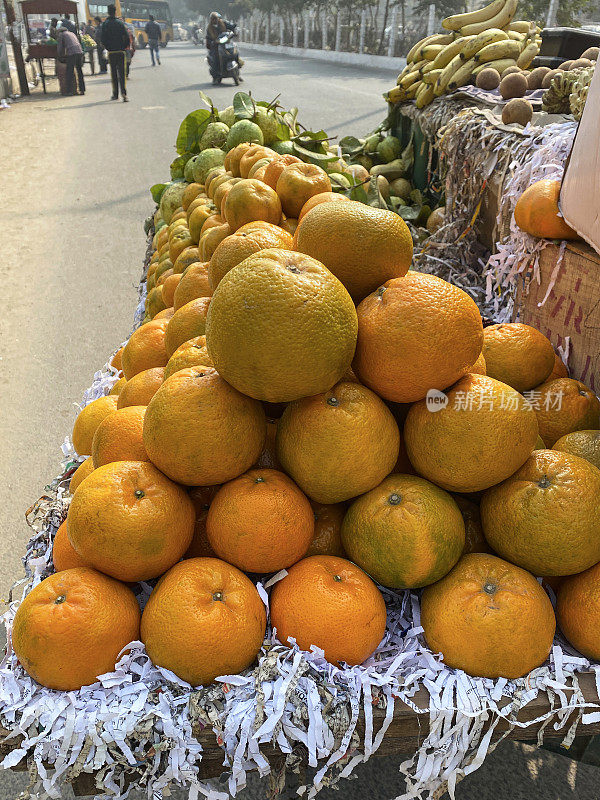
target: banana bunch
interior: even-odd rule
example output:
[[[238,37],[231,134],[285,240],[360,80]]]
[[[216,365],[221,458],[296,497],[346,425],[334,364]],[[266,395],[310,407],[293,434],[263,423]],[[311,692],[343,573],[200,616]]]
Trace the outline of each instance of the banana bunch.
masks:
[[[407,56],[407,65],[398,77],[396,86],[384,96],[391,103],[414,101],[419,108],[428,105],[433,99],[467,84],[485,67],[494,67],[500,72],[513,65],[525,70],[539,52],[541,30],[533,23],[523,20],[514,20],[517,9],[518,0],[493,0],[489,4],[476,11],[450,16],[443,20],[442,26],[447,32],[427,36],[412,47]]]

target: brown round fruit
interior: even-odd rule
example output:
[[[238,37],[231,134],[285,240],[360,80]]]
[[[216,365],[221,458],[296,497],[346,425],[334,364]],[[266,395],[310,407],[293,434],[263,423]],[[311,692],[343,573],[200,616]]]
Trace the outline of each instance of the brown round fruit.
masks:
[[[500,93],[504,100],[519,97],[523,97],[526,93],[528,89],[527,78],[521,73],[512,73],[503,78],[499,87]]]
[[[502,122],[505,124],[518,124],[525,127],[531,120],[533,115],[533,109],[530,103],[526,100],[522,98],[513,98],[503,107],[502,114]]]
[[[486,68],[479,72],[476,79],[476,87],[489,91],[496,89],[500,84],[501,78],[498,72],[493,68]]]

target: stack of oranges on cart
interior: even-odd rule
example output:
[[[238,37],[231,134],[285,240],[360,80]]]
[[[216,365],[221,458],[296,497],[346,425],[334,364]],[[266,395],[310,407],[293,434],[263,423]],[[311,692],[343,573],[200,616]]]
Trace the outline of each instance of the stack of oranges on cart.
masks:
[[[540,577],[556,589],[558,621],[565,637],[586,656],[600,659],[600,402],[589,388],[570,377],[545,335],[521,323],[484,326],[476,304],[464,291],[437,277],[410,271],[413,239],[400,216],[334,194],[327,174],[318,166],[246,142],[229,151],[224,164],[183,189],[181,204],[155,233],[147,278],[146,320],[111,361],[120,376],[114,393],[86,405],[75,422],[72,444],[85,459],[72,477],[70,509],[54,540],[54,573],[29,593],[16,612],[12,643],[25,669],[38,681],[55,689],[76,689],[112,669],[123,647],[140,637],[152,661],[196,686],[252,665],[264,640],[268,614],[254,583],[264,576],[285,571],[271,591],[269,621],[281,643],[320,648],[331,663],[362,664],[385,637],[386,607],[380,586],[396,592],[419,588],[425,641],[447,664],[477,676],[516,678],[545,662],[557,627],[554,609]],[[142,580],[154,587],[142,615],[131,589]]]

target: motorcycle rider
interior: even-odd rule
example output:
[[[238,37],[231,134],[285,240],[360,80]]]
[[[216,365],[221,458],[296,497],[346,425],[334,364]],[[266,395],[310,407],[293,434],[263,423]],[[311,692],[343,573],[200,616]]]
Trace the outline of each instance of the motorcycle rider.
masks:
[[[212,11],[210,15],[205,37],[208,56],[209,69],[212,79],[213,84],[218,84],[220,77],[220,73],[218,59],[218,40],[222,33],[228,30],[234,31],[237,27],[235,23],[224,20],[218,12]]]

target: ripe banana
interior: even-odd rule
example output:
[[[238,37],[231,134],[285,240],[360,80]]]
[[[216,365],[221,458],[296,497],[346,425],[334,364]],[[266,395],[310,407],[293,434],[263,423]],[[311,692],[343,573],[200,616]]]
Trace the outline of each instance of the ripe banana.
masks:
[[[517,66],[522,69],[526,69],[537,55],[539,52],[539,46],[537,42],[533,41],[528,44],[521,52],[516,61]]]
[[[463,50],[467,43],[474,39],[476,37],[458,37],[452,42],[444,47],[444,48],[433,61],[434,69],[442,69],[446,67],[454,57],[458,55]]]
[[[464,85],[469,81],[476,65],[475,59],[472,59],[461,64],[463,65],[452,75],[450,80],[447,85],[447,89],[451,91]]]
[[[508,26],[509,31],[517,32],[523,34],[527,34],[531,32],[531,30],[536,28],[535,23],[529,21],[521,20],[513,20]]]
[[[460,54],[457,54],[443,70],[435,85],[435,92],[436,96],[442,95],[446,88],[448,83],[456,71],[461,65],[463,63],[460,58]]]
[[[404,89],[406,89],[414,83],[420,79],[420,74],[419,70],[414,70],[402,78],[399,85]]]
[[[502,10],[505,4],[505,0],[494,0],[490,4],[476,11],[454,15],[448,17],[442,21],[442,27],[448,30],[456,31],[462,29],[465,25],[483,23],[491,19]]]
[[[421,76],[423,76],[433,70],[433,62],[426,62],[424,66],[420,68],[419,72],[420,72]]]
[[[521,44],[508,39],[508,40],[496,42],[483,47],[480,51],[475,54],[474,58],[477,63],[492,61],[507,58],[518,58],[521,52]]]
[[[440,69],[436,70],[431,70],[422,76],[422,81],[427,84],[434,85],[441,74],[443,70]]]
[[[488,68],[493,68],[501,74],[508,67],[516,65],[516,59],[500,59],[497,60],[480,64],[473,70],[473,76],[477,76],[483,69]]]
[[[511,22],[517,10],[518,0],[506,0],[501,10],[492,18],[482,22],[476,22],[472,24],[464,25],[460,30],[461,35],[465,36],[474,34],[477,35],[490,28],[504,28]]]
[[[406,99],[409,100],[414,99],[419,89],[423,85],[421,81],[418,81],[411,85],[406,91]]]
[[[409,63],[414,61],[420,49],[429,44],[440,44],[445,45],[450,43],[454,38],[455,34],[434,34],[424,38],[418,42],[412,47],[407,56],[407,62]]]
[[[429,61],[433,61],[438,54],[444,49],[445,45],[439,44],[428,44],[421,48],[418,54],[420,58]]]
[[[406,92],[400,86],[396,86],[389,91],[384,97],[386,97],[388,102],[394,104],[406,100]]]
[[[462,60],[467,61],[482,49],[488,45],[496,42],[507,41],[509,37],[505,31],[499,29],[491,28],[476,36],[465,45],[460,52],[460,56]]]
[[[509,29],[507,31],[508,38],[512,40],[521,43],[527,38],[526,35]]]
[[[416,96],[415,103],[417,108],[421,108],[429,104],[434,98],[434,89],[432,85],[423,84],[422,89],[418,92]]]

